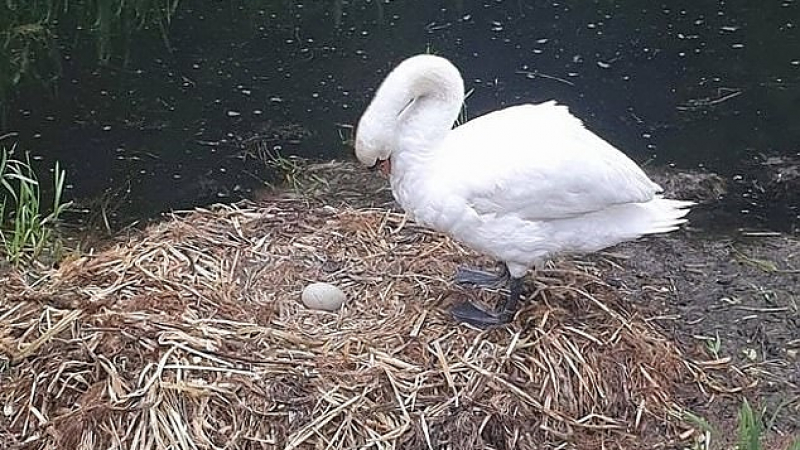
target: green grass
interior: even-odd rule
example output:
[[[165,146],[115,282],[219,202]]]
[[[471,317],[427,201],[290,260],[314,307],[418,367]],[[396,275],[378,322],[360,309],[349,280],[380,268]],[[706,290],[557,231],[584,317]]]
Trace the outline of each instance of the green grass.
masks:
[[[46,253],[50,256],[56,256],[59,245],[54,233],[59,217],[70,204],[62,201],[65,178],[65,172],[56,161],[54,169],[53,202],[48,209],[42,203],[42,191],[40,183],[31,164],[30,157],[26,154],[24,159],[14,159],[14,147],[10,152],[4,148],[0,157],[0,199],[0,217],[2,221],[0,228],[0,240],[4,257],[13,265],[18,266],[37,260]]]
[[[307,172],[301,159],[292,156],[286,157],[277,151],[265,151],[261,157],[262,161],[277,175],[281,182],[281,185],[290,188],[297,193],[306,193],[311,192],[314,188],[320,184],[325,184],[324,180],[313,174]]]
[[[763,427],[760,415],[755,413],[746,399],[744,400],[738,414],[738,450],[762,450],[761,439],[762,431]]]
[[[738,414],[738,429],[737,450],[773,450],[764,447],[763,442],[763,434],[764,428],[763,413],[758,412],[753,410],[748,401],[744,399]],[[790,450],[800,450],[800,437],[796,437],[792,443],[785,449]],[[774,417],[770,421],[774,421]]]
[[[737,436],[735,450],[773,450],[772,448],[765,448],[763,442],[763,435],[765,430],[763,418],[763,414],[753,409],[747,399],[743,399],[738,414]],[[702,433],[702,438],[694,442],[693,450],[707,450],[711,447],[711,439],[716,440],[718,432],[707,420],[689,411],[684,411],[683,416],[684,421],[692,425]],[[790,446],[774,450],[800,450],[800,437],[796,437]],[[770,423],[774,421],[774,417],[768,424],[767,428],[771,427]]]

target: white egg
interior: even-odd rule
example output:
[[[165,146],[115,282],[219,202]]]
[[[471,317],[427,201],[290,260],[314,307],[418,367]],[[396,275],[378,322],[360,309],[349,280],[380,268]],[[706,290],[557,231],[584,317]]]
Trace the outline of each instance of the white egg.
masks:
[[[328,311],[334,311],[340,308],[346,299],[345,293],[336,286],[328,283],[320,282],[309,284],[304,288],[301,297],[303,304],[307,307],[312,309]]]

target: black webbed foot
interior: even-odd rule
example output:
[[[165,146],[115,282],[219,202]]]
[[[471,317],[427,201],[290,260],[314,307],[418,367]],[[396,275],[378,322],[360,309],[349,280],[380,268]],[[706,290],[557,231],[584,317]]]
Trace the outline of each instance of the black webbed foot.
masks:
[[[464,302],[457,304],[451,309],[451,313],[456,320],[460,322],[469,324],[477,328],[485,329],[506,324],[512,321],[517,310],[518,302],[521,295],[522,287],[522,278],[512,278],[510,282],[510,292],[508,296],[501,306],[497,311],[490,312],[476,306],[470,302]]]
[[[476,306],[470,302],[462,302],[454,306],[451,310],[452,316],[459,322],[468,324],[480,329],[487,329],[496,326],[503,325],[510,322],[513,318],[513,313],[507,314],[488,312]]]
[[[496,273],[463,267],[459,267],[454,277],[454,282],[459,285],[467,285],[486,288],[500,288],[505,286],[509,280],[509,274],[504,264],[501,273]]]

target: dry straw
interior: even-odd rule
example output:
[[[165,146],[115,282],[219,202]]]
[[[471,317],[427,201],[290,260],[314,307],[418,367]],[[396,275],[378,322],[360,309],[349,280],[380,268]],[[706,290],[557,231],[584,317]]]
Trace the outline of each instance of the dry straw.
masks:
[[[455,324],[446,312],[450,303],[468,296],[492,302],[499,293],[457,289],[448,281],[458,264],[490,264],[447,238],[418,227],[384,205],[369,207],[363,201],[387,196],[379,181],[343,163],[306,166],[315,191],[300,196],[268,197],[256,203],[214,207],[175,215],[102,252],[66,262],[34,284],[15,271],[0,279],[0,348],[2,369],[0,439],[11,449],[439,449],[640,448],[672,445],[692,432],[680,418],[685,405],[720,387],[710,382],[709,369],[691,361],[626,301],[624,294],[602,282],[601,264],[563,262],[529,280],[527,304],[510,326],[484,332]],[[316,281],[335,283],[350,297],[338,314],[306,310],[298,300],[303,286]]]

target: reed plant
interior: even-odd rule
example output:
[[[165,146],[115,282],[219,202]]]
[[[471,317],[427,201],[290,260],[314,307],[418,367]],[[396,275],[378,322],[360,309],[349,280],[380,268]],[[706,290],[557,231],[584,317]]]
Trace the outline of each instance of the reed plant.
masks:
[[[5,0],[0,3],[0,103],[4,105],[18,86],[25,83],[34,83],[39,86],[52,86],[61,74],[62,51],[71,52],[90,44],[96,48],[96,60],[102,64],[106,64],[116,57],[126,60],[131,43],[136,33],[157,31],[168,47],[167,28],[178,7],[179,0]]]
[[[63,201],[63,192],[66,174],[57,161],[54,168],[53,197],[49,210],[43,204],[41,186],[27,153],[23,159],[14,158],[14,147],[10,151],[4,148],[0,154],[0,215],[2,222],[0,229],[0,239],[4,256],[11,264],[18,266],[38,259],[46,253],[57,257],[58,240],[54,232],[60,216],[71,204]]]

